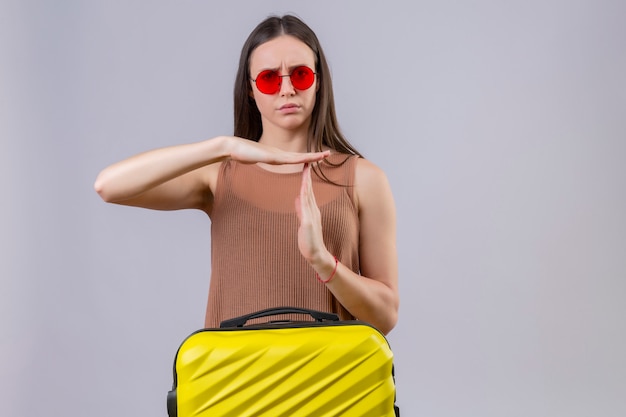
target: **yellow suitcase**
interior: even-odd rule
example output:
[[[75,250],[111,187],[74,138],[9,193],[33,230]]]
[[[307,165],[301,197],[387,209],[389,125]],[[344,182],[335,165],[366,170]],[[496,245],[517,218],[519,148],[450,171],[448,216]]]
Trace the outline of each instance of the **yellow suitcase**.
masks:
[[[395,384],[393,372],[393,354],[385,337],[375,328],[361,321],[339,321],[337,315],[317,311],[285,307],[266,310],[222,322],[219,329],[205,329],[195,332],[183,341],[177,352],[174,363],[174,383],[167,400],[169,417],[206,417],[210,416],[255,417],[399,417],[399,410],[395,403]],[[249,320],[284,314],[308,314],[316,321],[278,321],[244,326]]]

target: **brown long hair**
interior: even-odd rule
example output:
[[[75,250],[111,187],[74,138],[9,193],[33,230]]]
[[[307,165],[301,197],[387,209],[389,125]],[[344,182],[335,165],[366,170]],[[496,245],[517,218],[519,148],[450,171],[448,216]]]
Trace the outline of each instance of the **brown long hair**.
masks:
[[[249,62],[252,52],[260,45],[282,35],[289,35],[298,39],[311,48],[315,56],[318,81],[320,86],[316,94],[316,102],[311,117],[310,129],[307,147],[308,151],[321,151],[326,146],[338,152],[362,156],[348,141],[340,131],[336,116],[330,70],[317,36],[303,21],[293,15],[285,15],[281,17],[272,16],[264,20],[253,30],[244,44],[241,52],[234,90],[234,135],[255,141],[259,140],[263,131],[260,112],[251,96]]]

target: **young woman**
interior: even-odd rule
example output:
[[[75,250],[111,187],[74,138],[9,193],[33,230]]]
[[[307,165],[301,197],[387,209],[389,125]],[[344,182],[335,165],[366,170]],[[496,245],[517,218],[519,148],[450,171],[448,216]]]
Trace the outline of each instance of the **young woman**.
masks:
[[[373,325],[386,334],[396,325],[399,306],[395,209],[392,194],[385,174],[356,151],[341,134],[336,118],[329,68],[317,37],[299,18],[288,16],[269,18],[260,23],[250,35],[243,47],[235,87],[235,136],[222,136],[199,142],[152,150],[111,165],[100,173],[94,187],[104,201],[159,210],[198,209],[207,213],[211,220],[212,258],[211,278],[205,325],[214,328],[223,320],[271,307],[288,306],[335,312],[343,319],[357,318]]]

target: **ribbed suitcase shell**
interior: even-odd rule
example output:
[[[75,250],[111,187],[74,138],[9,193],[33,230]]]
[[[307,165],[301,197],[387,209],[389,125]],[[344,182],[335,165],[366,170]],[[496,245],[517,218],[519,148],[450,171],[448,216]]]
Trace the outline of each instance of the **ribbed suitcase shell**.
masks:
[[[210,416],[327,417],[335,416],[354,417],[394,417],[395,387],[393,372],[393,355],[386,339],[378,330],[362,322],[343,322],[306,322],[294,324],[272,324],[223,329],[205,329],[194,333],[181,344],[175,359],[174,388],[168,399],[169,417],[206,417]]]

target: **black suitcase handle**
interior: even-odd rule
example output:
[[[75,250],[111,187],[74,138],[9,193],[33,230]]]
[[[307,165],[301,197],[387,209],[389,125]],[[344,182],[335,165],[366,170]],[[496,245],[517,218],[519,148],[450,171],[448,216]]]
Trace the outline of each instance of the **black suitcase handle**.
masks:
[[[285,314],[304,314],[309,315],[318,322],[321,322],[325,320],[335,321],[339,321],[339,318],[337,314],[324,312],[308,309],[292,307],[279,307],[259,311],[220,322],[220,328],[239,327],[243,327],[248,320],[270,316]]]

